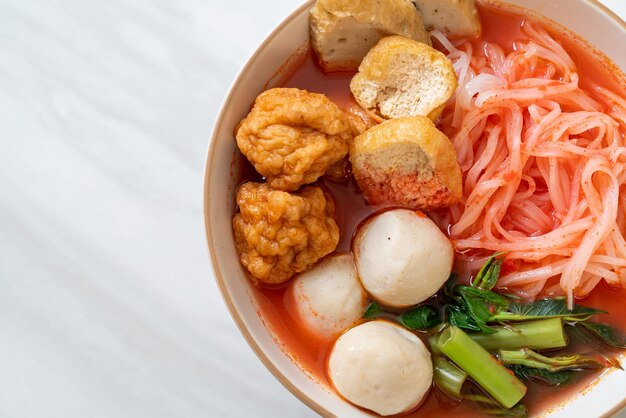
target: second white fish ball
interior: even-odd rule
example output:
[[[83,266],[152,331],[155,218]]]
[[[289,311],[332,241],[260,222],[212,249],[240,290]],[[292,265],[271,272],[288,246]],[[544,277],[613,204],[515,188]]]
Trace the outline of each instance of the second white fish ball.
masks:
[[[295,301],[295,313],[310,331],[319,335],[328,336],[341,332],[353,325],[361,319],[367,301],[367,297],[358,278],[352,256],[348,254],[342,254],[328,257],[311,269],[298,275],[292,283],[291,288]]]
[[[449,240],[431,219],[420,212],[402,209],[396,209],[382,213],[367,221],[357,232],[354,242],[355,261],[358,273],[365,290],[374,298],[382,304],[400,308],[415,305],[431,297],[440,289],[450,276],[453,262],[453,248]]]

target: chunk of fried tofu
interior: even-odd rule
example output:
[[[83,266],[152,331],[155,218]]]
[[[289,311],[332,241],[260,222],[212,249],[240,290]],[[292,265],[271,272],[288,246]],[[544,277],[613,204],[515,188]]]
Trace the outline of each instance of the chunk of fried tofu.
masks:
[[[424,27],[420,13],[409,0],[318,0],[310,12],[309,18],[312,46],[318,57],[321,65],[326,71],[355,71],[368,51],[383,37],[390,35],[399,35],[419,41],[430,44],[430,39]]]
[[[481,33],[481,24],[474,0],[412,0],[416,7],[421,12],[424,24],[427,30],[438,29],[447,36],[452,38],[473,37],[478,37]]]
[[[368,130],[354,139],[350,151],[350,159],[354,176],[367,202],[371,204],[385,204],[423,210],[432,210],[449,206],[459,201],[462,195],[462,176],[453,145],[445,135],[439,131],[431,120],[421,115],[389,120]]]
[[[359,72],[351,79],[350,89],[359,105],[375,119],[380,120],[418,115],[430,117],[434,121],[441,115],[444,105],[453,94],[458,84],[455,72],[451,62],[445,55],[426,44],[400,36],[391,36],[383,39],[370,50],[359,67]]]

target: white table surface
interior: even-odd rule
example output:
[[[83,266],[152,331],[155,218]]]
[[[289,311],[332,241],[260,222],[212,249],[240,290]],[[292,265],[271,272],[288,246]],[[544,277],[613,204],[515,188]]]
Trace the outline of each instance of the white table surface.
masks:
[[[271,376],[248,347],[225,308],[212,277],[205,242],[202,212],[202,171],[210,130],[220,103],[234,75],[263,37],[301,1],[297,0],[251,1],[185,0],[0,0],[0,417],[311,417],[315,416]],[[626,0],[604,0],[606,4],[626,18]]]

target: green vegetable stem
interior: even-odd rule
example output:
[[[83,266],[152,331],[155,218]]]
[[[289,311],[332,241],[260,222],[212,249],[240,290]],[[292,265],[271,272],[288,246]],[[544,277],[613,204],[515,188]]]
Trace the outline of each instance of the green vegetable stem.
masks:
[[[452,398],[458,400],[464,399],[461,390],[467,378],[467,374],[456,366],[441,356],[435,356],[433,361],[434,369],[434,380],[435,384],[439,389]]]
[[[509,365],[520,365],[532,368],[546,370],[550,372],[557,372],[565,370],[582,369],[595,369],[604,367],[604,363],[599,361],[595,358],[576,354],[563,355],[552,357],[547,357],[528,349],[522,349],[513,351],[507,350],[500,350],[498,356],[502,363]]]
[[[458,327],[448,326],[431,339],[431,344],[436,345],[439,350],[471,377],[479,385],[505,408],[511,408],[520,401],[525,394],[527,389],[525,385],[509,370]]]
[[[491,290],[496,284],[498,279],[499,279],[502,262],[500,256],[505,253],[495,253],[487,259],[485,263],[478,272],[475,278],[471,282],[472,287],[484,290]]]
[[[510,303],[507,311],[501,311],[489,318],[488,322],[507,321],[524,321],[543,318],[562,318],[568,322],[575,322],[586,321],[594,315],[605,313],[607,311],[575,305],[572,310],[568,309],[566,300],[563,298],[547,298],[528,303],[516,302]]]
[[[561,348],[567,346],[567,340],[562,321],[559,317],[532,321],[505,326],[491,327],[496,332],[491,334],[475,333],[471,333],[470,337],[481,346],[489,351],[495,351],[503,349],[508,350],[515,350],[525,348],[539,350]]]

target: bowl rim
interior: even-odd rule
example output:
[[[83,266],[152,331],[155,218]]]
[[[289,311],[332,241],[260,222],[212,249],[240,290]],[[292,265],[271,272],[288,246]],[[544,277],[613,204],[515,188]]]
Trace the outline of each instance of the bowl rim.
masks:
[[[222,298],[225,303],[230,314],[247,343],[252,349],[256,356],[278,381],[297,398],[314,411],[325,417],[334,417],[333,413],[329,411],[289,380],[285,374],[271,361],[263,348],[247,328],[243,319],[237,310],[227,291],[218,261],[213,236],[211,232],[212,222],[209,215],[210,189],[210,172],[209,167],[215,153],[217,140],[217,134],[223,122],[227,104],[233,96],[234,88],[243,76],[250,68],[258,56],[262,54],[274,38],[278,36],[282,29],[286,26],[305,10],[312,7],[316,0],[306,0],[277,24],[253,52],[249,56],[236,74],[228,89],[227,93],[221,103],[213,124],[205,159],[203,188],[203,215],[205,227],[205,237],[207,241],[212,269]],[[619,16],[612,10],[598,0],[580,0],[596,8],[626,30],[626,21]],[[617,404],[598,418],[607,418],[612,417],[626,407],[626,397]]]

